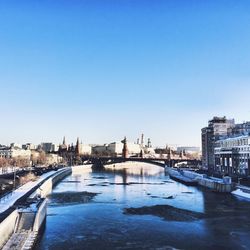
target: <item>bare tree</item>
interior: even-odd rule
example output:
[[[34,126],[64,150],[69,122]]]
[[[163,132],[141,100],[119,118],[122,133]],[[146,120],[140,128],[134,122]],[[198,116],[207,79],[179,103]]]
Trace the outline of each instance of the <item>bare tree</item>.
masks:
[[[8,165],[8,159],[4,158],[5,157],[0,157],[0,168],[2,169],[2,173],[5,173]]]
[[[39,154],[37,161],[38,164],[44,165],[46,162],[46,153],[43,151],[42,150]]]

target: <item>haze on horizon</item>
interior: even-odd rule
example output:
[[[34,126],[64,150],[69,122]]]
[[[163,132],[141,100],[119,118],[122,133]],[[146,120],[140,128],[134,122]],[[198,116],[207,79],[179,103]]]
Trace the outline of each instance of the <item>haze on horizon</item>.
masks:
[[[213,116],[226,116],[240,122],[250,119],[250,83],[250,1],[226,0],[217,1],[179,0],[160,1],[72,0],[35,1],[1,0],[0,5],[0,85],[1,119],[0,144],[51,141],[60,143],[64,134],[68,142],[75,142],[77,135],[86,143],[103,143],[121,140],[126,135],[130,141],[135,141],[143,131],[146,138],[150,137],[154,146],[162,146],[169,144],[200,146],[200,131]]]

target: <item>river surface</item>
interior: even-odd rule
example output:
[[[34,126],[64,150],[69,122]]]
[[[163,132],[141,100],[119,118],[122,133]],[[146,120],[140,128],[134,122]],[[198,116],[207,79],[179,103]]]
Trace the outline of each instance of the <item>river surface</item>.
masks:
[[[165,174],[164,169],[153,165],[136,163],[126,163],[107,168],[103,171],[93,171],[87,167],[76,167],[71,175],[66,178],[56,186],[48,200],[48,214],[45,229],[37,245],[37,249],[101,249],[216,249],[250,249],[250,202],[238,199],[230,194],[218,194],[206,189],[194,187],[188,187],[172,180]]]

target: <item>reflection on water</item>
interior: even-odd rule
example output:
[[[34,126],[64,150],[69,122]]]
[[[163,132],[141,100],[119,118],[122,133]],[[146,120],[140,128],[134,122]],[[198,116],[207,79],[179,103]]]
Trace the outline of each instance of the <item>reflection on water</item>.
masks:
[[[188,187],[172,180],[164,174],[164,169],[153,165],[137,163],[127,163],[109,167],[100,172],[92,172],[91,168],[83,167],[78,167],[74,169],[73,173],[58,185],[49,199],[48,214],[46,228],[36,249],[164,249],[171,247],[182,249],[250,249],[250,220],[249,216],[250,208],[250,203],[241,201],[229,194],[227,195],[217,194],[210,191],[194,187]]]

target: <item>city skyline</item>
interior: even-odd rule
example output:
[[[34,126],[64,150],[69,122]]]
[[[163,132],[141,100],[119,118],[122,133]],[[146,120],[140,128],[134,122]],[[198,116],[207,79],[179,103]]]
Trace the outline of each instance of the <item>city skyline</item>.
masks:
[[[78,137],[85,143],[104,143],[121,140],[125,135],[134,142],[142,132],[147,138],[151,138],[153,146],[162,146],[170,144],[201,146],[201,128],[206,126],[208,120],[215,116],[226,116],[240,122],[249,119],[250,110],[248,94],[250,90],[249,75],[250,41],[249,3],[236,1],[159,1],[155,2],[149,1],[106,1],[45,1],[41,3],[33,1],[0,1],[0,20],[1,24],[0,39],[0,85],[1,89],[0,96],[2,113],[0,139],[1,144],[33,142],[37,144],[41,142],[51,141],[60,143],[64,134],[70,143]]]

